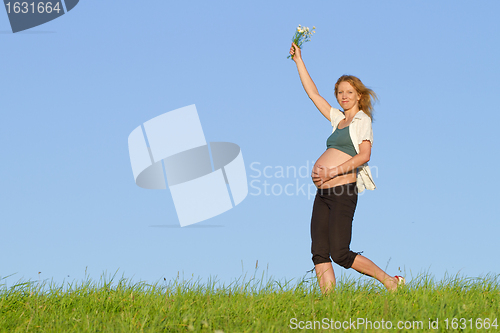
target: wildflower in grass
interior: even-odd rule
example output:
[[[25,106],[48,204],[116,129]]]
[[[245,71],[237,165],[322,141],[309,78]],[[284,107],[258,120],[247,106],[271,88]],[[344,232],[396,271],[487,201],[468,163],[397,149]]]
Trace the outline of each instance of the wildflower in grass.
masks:
[[[303,43],[310,41],[310,40],[312,36],[315,32],[315,27],[314,25],[311,31],[308,27],[303,27],[299,24],[292,39],[292,42],[296,44],[299,48],[302,48]],[[293,55],[290,55],[286,58],[292,58],[293,60]]]

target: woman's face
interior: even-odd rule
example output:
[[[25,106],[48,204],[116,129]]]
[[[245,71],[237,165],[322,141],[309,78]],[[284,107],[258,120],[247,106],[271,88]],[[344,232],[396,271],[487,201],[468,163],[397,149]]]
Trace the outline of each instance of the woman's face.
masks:
[[[349,110],[357,106],[361,96],[357,92],[353,86],[347,81],[342,81],[338,86],[338,92],[336,96],[339,104],[343,109],[345,111]]]

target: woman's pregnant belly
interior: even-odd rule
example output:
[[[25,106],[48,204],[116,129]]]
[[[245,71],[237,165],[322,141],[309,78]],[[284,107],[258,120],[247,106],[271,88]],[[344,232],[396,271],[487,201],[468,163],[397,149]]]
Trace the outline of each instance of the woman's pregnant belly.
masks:
[[[314,166],[321,165],[328,168],[336,167],[340,165],[349,160],[351,156],[341,151],[334,148],[329,148],[322,154],[316,162]],[[315,182],[316,187],[321,188],[327,188],[354,182],[356,182],[356,170],[351,171],[351,172],[341,175],[329,180],[322,184],[321,185],[321,181]]]

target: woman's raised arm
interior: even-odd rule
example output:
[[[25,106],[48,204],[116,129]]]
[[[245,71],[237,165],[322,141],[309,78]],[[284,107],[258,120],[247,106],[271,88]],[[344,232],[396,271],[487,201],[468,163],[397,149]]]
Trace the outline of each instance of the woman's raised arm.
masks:
[[[290,54],[292,55],[297,67],[302,84],[307,94],[321,113],[330,121],[330,111],[331,107],[329,103],[321,96],[320,96],[317,88],[309,74],[302,59],[301,54],[301,50],[296,44],[292,43],[290,50]]]

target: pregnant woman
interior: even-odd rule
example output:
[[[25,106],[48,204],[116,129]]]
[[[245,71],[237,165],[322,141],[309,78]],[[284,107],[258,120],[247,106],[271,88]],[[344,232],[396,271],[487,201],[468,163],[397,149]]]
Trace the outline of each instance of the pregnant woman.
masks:
[[[358,193],[365,189],[374,190],[375,186],[367,163],[370,159],[373,138],[371,122],[372,100],[377,97],[374,92],[366,87],[357,77],[346,75],[340,77],[335,85],[336,98],[344,112],[332,107],[319,93],[305,66],[301,56],[301,50],[293,42],[290,51],[296,64],[302,84],[308,96],[319,110],[332,124],[333,132],[327,141],[327,148],[314,165],[312,172],[312,179],[318,189],[314,202],[311,222],[312,256],[321,291],[327,293],[333,290],[336,282],[331,260],[347,269],[352,268],[361,273],[376,278],[389,290],[395,290],[406,281],[400,276],[391,277],[367,258],[350,250],[352,223],[357,201]]]

